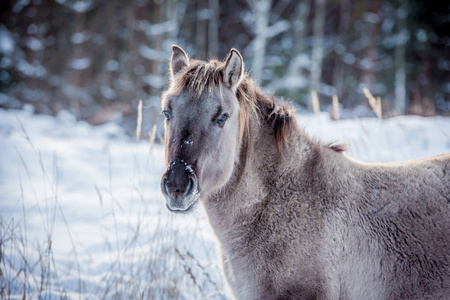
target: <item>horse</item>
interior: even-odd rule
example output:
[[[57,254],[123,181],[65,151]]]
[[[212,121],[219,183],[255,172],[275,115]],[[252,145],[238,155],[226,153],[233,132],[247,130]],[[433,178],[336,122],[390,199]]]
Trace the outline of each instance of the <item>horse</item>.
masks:
[[[367,163],[356,161],[343,154],[344,147],[334,144],[326,144],[308,136],[296,121],[296,113],[292,105],[265,94],[245,71],[242,55],[232,48],[225,62],[216,60],[206,61],[191,59],[181,47],[173,45],[170,63],[170,84],[162,95],[162,112],[165,117],[165,137],[166,169],[161,180],[161,188],[168,209],[175,213],[189,213],[201,202],[220,245],[224,272],[235,299],[450,299],[450,154],[420,160],[392,163]]]

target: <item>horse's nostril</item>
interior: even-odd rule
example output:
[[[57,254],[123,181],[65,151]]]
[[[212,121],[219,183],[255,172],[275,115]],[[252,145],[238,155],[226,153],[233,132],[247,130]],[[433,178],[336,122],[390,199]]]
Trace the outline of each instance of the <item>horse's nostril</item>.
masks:
[[[179,186],[173,189],[173,192],[180,195],[187,196],[192,194],[195,188],[195,181],[193,178],[189,178],[187,185]]]
[[[189,180],[187,185],[184,190],[184,195],[187,195],[189,192],[190,188],[192,184],[191,185],[191,180]]]
[[[180,162],[176,163],[170,164],[171,168],[168,168],[166,172],[161,181],[161,188],[164,195],[166,199],[170,199],[175,201],[179,201],[181,199],[186,199],[193,195],[197,189],[197,183],[196,177],[193,171],[187,172],[186,167],[184,162]]]
[[[164,176],[161,181],[161,189],[164,195],[166,196],[168,195],[167,182],[167,178],[168,177]]]
[[[189,179],[189,185],[186,192],[186,195],[190,195],[194,193],[196,189],[196,182],[195,178],[191,177]]]
[[[164,178],[162,184],[163,192],[166,192],[174,196],[184,196],[190,193],[194,185],[194,181],[192,179],[188,178],[174,178],[170,179]]]

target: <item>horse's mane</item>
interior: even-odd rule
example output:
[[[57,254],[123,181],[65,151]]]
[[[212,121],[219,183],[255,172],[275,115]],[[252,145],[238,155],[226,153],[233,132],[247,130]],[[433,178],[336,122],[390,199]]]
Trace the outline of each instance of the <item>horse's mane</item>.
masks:
[[[243,78],[236,91],[237,98],[240,104],[240,133],[239,140],[241,141],[245,131],[249,129],[249,124],[252,113],[258,115],[260,120],[265,120],[271,128],[275,139],[277,149],[281,153],[283,150],[283,146],[288,142],[289,136],[296,127],[295,110],[292,106],[285,102],[266,95],[252,79],[249,73],[244,73]],[[220,95],[222,98],[223,79],[222,70],[226,64],[217,60],[212,60],[208,62],[198,60],[190,59],[189,65],[173,78],[168,92],[179,94],[186,88],[192,93],[198,97],[206,91],[211,94],[218,86]],[[343,151],[338,147],[334,146],[329,148],[339,152]]]

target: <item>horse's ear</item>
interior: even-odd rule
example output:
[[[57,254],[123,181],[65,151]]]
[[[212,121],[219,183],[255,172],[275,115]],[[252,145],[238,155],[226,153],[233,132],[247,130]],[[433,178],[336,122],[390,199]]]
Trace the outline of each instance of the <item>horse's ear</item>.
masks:
[[[237,50],[233,48],[229,54],[222,72],[223,74],[224,83],[228,85],[232,90],[236,90],[243,78],[244,70],[244,66],[243,59],[241,55]]]
[[[171,77],[172,77],[178,74],[184,67],[188,66],[189,62],[189,59],[187,55],[184,50],[180,47],[176,45],[172,45],[172,54],[170,62],[170,69]]]

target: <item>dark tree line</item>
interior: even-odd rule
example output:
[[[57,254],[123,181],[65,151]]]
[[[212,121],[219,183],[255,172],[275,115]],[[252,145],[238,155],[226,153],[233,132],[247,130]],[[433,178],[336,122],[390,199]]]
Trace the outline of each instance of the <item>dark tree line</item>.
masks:
[[[97,124],[116,119],[133,120],[138,100],[142,98],[150,113],[152,122],[156,122],[159,111],[159,96],[167,83],[167,64],[172,44],[179,44],[193,57],[203,59],[216,57],[224,60],[231,46],[239,49],[244,56],[246,68],[261,85],[276,94],[293,100],[310,110],[310,90],[317,90],[323,109],[330,104],[332,95],[336,94],[344,107],[349,109],[367,105],[361,90],[366,87],[383,99],[386,116],[402,113],[414,113],[423,115],[448,114],[450,109],[450,10],[447,1],[393,0],[304,0],[300,1],[274,0],[221,1],[217,0],[139,0],[135,1],[113,0],[3,0],[1,5],[0,22],[0,106],[18,108],[30,102],[37,112],[55,114],[62,109],[68,109],[79,118]]]

